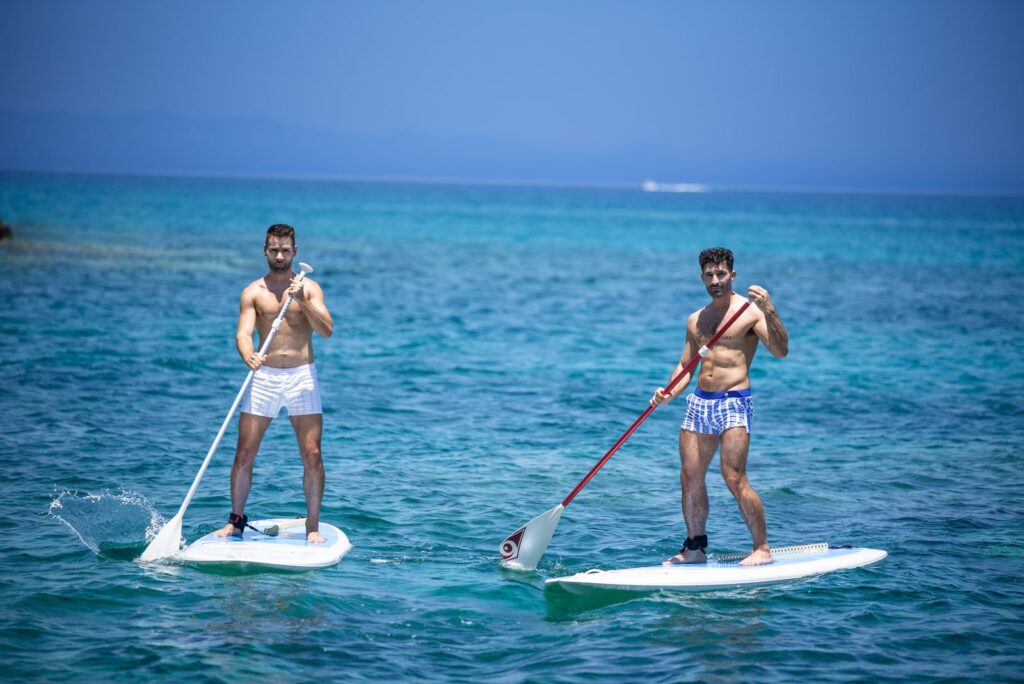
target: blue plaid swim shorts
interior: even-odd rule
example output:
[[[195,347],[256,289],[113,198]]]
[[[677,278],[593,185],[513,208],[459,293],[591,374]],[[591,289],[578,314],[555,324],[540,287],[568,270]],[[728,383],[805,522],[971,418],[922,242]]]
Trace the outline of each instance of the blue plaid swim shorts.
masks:
[[[698,433],[720,435],[724,430],[735,427],[745,427],[749,434],[751,428],[753,412],[753,404],[750,389],[735,390],[724,392],[708,392],[698,388],[687,399],[687,412],[680,429]]]

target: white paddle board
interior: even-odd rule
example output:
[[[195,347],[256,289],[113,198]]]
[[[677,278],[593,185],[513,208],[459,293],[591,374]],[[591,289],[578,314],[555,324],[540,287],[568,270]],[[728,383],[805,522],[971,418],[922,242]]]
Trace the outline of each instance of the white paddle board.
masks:
[[[248,529],[242,538],[232,537],[218,537],[213,533],[204,536],[183,550],[179,555],[179,559],[190,563],[211,564],[240,564],[299,570],[322,568],[338,563],[352,546],[345,533],[331,524],[319,522],[319,530],[326,542],[319,544],[306,542],[305,518],[277,518],[249,522],[254,527],[261,531],[278,525],[279,532],[275,537]]]
[[[771,585],[839,570],[862,567],[883,560],[887,555],[887,551],[865,548],[830,548],[825,543],[793,547],[794,551],[773,552],[774,562],[758,566],[740,566],[737,556],[730,556],[728,560],[716,560],[713,555],[706,564],[663,565],[604,571],[596,570],[546,580],[547,585],[561,587],[573,593],[584,594],[597,590],[649,591],[669,590],[676,591],[702,591]]]

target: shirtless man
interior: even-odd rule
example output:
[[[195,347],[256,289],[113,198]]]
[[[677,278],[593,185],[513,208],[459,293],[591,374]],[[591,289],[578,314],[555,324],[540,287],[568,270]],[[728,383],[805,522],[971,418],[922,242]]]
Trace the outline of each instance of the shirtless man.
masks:
[[[333,333],[333,321],[325,305],[321,286],[307,278],[298,283],[290,267],[297,252],[293,227],[277,223],[268,229],[264,249],[270,269],[266,275],[248,285],[242,292],[236,342],[239,355],[255,373],[242,402],[235,459],[231,471],[232,512],[227,525],[217,532],[217,536],[242,536],[247,520],[244,511],[252,480],[253,464],[265,431],[282,406],[286,407],[297,438],[304,469],[303,485],[307,506],[306,529],[308,543],[321,543],[325,540],[319,531],[319,515],[325,480],[321,454],[322,414],[312,343],[313,331],[326,338]],[[252,344],[254,328],[258,331],[261,345],[289,293],[293,301],[266,355],[261,357]]]
[[[707,537],[705,528],[709,507],[705,476],[716,449],[720,447],[721,474],[736,500],[753,539],[753,551],[739,565],[758,565],[772,562],[766,531],[765,517],[762,502],[747,480],[746,465],[753,408],[750,387],[749,370],[760,341],[773,356],[781,358],[788,354],[788,334],[775,309],[768,292],[762,287],[750,285],[747,296],[754,303],[724,334],[700,363],[696,391],[687,398],[687,413],[680,432],[679,449],[681,464],[682,508],[688,536],[679,554],[663,562],[669,564],[706,562]],[[700,253],[701,278],[712,302],[688,317],[685,343],[679,363],[669,378],[674,378],[712,337],[720,326],[742,306],[745,298],[733,292],[735,276],[732,251],[724,248],[710,248]],[[689,373],[668,393],[658,387],[649,403],[656,406],[670,401],[685,390],[691,379]]]

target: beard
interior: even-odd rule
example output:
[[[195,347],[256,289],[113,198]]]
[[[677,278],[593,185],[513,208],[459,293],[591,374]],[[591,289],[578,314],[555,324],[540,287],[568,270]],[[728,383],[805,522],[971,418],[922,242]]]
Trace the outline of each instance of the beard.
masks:
[[[268,264],[271,271],[276,272],[283,272],[290,271],[291,262],[286,262],[278,263],[274,261],[268,261]]]

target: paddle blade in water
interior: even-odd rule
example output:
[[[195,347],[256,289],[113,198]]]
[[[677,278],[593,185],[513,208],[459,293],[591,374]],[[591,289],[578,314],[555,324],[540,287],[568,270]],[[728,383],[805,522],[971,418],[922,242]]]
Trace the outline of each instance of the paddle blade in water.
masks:
[[[522,570],[534,570],[549,544],[565,506],[560,504],[554,508],[536,517],[503,541],[500,548],[503,561],[510,568]]]
[[[143,562],[150,562],[175,555],[179,552],[181,546],[182,524],[182,518],[176,515],[163,527],[138,559]]]

